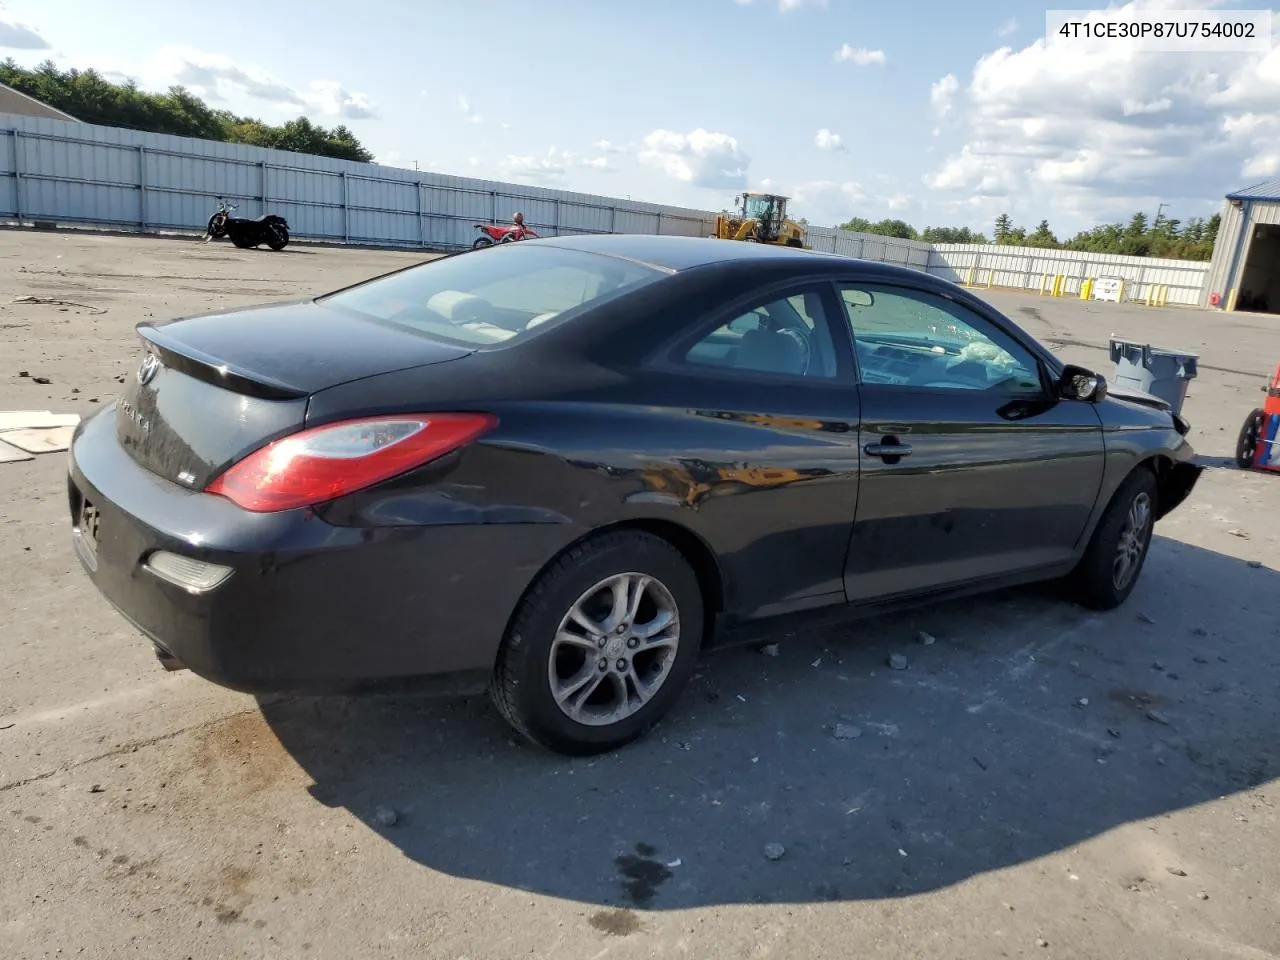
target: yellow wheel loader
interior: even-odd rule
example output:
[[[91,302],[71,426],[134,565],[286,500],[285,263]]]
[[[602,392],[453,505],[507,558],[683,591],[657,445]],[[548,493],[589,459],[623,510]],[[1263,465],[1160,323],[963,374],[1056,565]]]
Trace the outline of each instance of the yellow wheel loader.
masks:
[[[786,218],[786,209],[789,198],[771,194],[746,192],[735,198],[736,210],[732,213],[721,213],[716,219],[714,238],[765,243],[803,248],[807,248],[804,226]]]

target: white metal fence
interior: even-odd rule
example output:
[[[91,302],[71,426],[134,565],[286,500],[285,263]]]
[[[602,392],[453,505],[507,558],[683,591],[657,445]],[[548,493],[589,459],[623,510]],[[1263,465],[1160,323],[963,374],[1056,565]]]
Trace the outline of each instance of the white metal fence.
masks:
[[[932,274],[968,285],[1042,290],[1050,294],[1056,285],[1059,296],[1079,296],[1084,282],[1089,279],[1115,278],[1124,281],[1123,299],[1194,306],[1202,304],[1202,294],[1210,267],[1209,262],[1090,253],[1077,251],[990,245],[938,244],[931,252],[928,270]]]
[[[0,221],[21,222],[45,221],[151,232],[202,230],[219,196],[237,203],[242,217],[274,211],[285,216],[295,237],[317,241],[448,249],[470,245],[476,222],[503,222],[520,209],[528,225],[541,234],[630,233],[705,236],[713,230],[714,212],[324,158],[278,150],[22,116],[0,114]],[[898,264],[971,285],[1042,289],[1052,280],[1060,295],[1077,295],[1085,278],[1118,277],[1127,281],[1125,299],[1143,299],[1163,293],[1168,303],[1199,304],[1209,264],[991,245],[938,245],[810,226],[809,242],[815,250]]]

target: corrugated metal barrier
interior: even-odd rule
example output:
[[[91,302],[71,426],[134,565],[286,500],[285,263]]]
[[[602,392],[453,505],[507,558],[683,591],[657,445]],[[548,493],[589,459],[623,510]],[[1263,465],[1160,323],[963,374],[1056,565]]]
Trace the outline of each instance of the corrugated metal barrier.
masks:
[[[470,246],[476,222],[505,222],[519,209],[530,227],[544,235],[623,233],[708,236],[716,213],[542,188],[338,160],[248,146],[13,115],[0,115],[0,220],[22,222],[47,221],[147,232],[201,232],[219,196],[238,204],[237,215],[251,217],[272,211],[286,216],[293,236],[305,240],[447,249]],[[1089,278],[1115,277],[1125,280],[1125,300],[1193,305],[1199,303],[1209,264],[990,245],[939,245],[810,226],[809,243],[816,250],[906,266],[966,284],[1051,291],[1053,295],[1078,296]]]

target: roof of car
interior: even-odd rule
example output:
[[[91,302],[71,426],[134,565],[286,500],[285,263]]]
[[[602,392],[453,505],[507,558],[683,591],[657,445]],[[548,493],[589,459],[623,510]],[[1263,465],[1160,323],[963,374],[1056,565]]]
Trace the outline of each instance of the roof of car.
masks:
[[[734,261],[808,262],[819,261],[848,263],[851,258],[829,253],[791,248],[777,245],[694,237],[635,234],[602,234],[594,235],[568,236],[522,241],[529,244],[553,245],[564,248],[620,257],[675,271],[680,271],[710,264]],[[892,273],[893,266],[876,263],[875,267],[889,266]],[[919,271],[907,271],[915,275]]]

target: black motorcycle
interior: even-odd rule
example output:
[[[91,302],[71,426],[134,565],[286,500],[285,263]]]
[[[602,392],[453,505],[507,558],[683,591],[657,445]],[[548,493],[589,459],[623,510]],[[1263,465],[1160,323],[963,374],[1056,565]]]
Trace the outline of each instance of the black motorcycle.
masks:
[[[204,242],[228,236],[236,247],[246,249],[255,248],[264,243],[275,252],[283,249],[289,242],[288,223],[282,216],[268,213],[254,219],[233,217],[236,206],[218,197],[219,207],[208,221]]]

